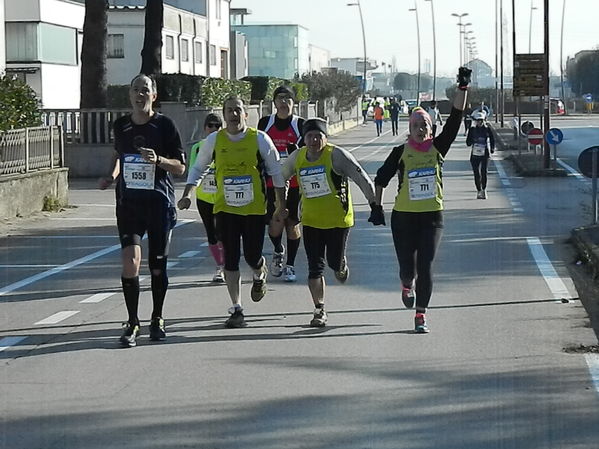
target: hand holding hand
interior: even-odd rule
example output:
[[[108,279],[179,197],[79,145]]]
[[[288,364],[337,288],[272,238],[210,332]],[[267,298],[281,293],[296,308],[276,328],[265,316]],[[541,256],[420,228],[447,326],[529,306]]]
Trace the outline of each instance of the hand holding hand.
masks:
[[[371,209],[371,213],[369,219],[368,217],[368,222],[371,222],[375,226],[381,225],[386,226],[385,218],[383,209],[382,205],[377,205],[374,203],[370,204]]]

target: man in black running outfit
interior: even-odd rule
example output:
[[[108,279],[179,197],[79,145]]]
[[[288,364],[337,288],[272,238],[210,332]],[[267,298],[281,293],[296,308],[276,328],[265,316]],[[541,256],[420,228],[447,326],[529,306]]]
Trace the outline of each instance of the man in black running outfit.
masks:
[[[185,157],[180,136],[175,125],[171,119],[153,110],[153,103],[157,96],[156,81],[142,73],[133,79],[129,91],[129,96],[133,109],[132,113],[118,118],[114,124],[115,150],[111,164],[112,170],[110,176],[100,179],[99,187],[104,190],[116,181],[116,213],[119,236],[122,248],[122,286],[129,317],[119,342],[126,347],[134,347],[140,332],[138,306],[140,289],[139,276],[141,261],[141,240],[147,232],[149,250],[148,261],[151,274],[151,286],[153,301],[153,308],[149,330],[151,340],[162,342],[166,337],[163,315],[163,306],[168,286],[167,263],[169,243],[176,220],[174,188],[171,174],[182,175],[185,170]]]

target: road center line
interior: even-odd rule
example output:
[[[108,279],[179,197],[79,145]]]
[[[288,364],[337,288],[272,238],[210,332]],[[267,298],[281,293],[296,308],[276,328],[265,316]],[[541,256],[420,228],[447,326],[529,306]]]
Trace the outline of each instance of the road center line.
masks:
[[[114,292],[110,292],[108,293],[101,293],[95,294],[81,301],[80,302],[80,303],[85,304],[94,303],[98,303],[109,297],[114,295],[116,293]]]
[[[555,299],[560,299],[564,298],[568,299],[572,298],[567,288],[555,270],[542,245],[539,239],[535,237],[527,238],[527,242],[540,272],[544,278]]]
[[[80,312],[78,311],[62,311],[54,314],[44,319],[33,324],[35,325],[41,325],[56,324]]]
[[[1,339],[0,340],[0,352],[1,352],[7,349],[12,346],[14,346],[21,342],[27,338],[26,336],[21,336],[17,337],[5,337]]]

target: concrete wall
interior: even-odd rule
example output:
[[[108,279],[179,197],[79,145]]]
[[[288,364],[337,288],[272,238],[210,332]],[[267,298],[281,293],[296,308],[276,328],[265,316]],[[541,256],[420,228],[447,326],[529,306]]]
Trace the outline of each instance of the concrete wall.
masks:
[[[0,218],[5,219],[20,216],[27,216],[42,211],[44,203],[44,196],[51,196],[58,199],[59,202],[64,205],[68,204],[68,169],[62,167],[61,169],[43,170],[26,174],[20,174],[12,176],[3,176],[0,180]]]

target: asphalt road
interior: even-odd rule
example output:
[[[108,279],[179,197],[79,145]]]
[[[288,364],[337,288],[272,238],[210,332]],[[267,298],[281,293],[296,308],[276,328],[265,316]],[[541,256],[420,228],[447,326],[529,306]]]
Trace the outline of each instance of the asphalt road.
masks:
[[[119,348],[120,323],[127,318],[120,290],[119,250],[115,232],[113,193],[96,191],[92,182],[73,182],[70,201],[75,207],[59,213],[3,224],[0,296],[0,400],[2,449],[123,448],[281,449],[397,448],[481,449],[596,448],[599,437],[599,356],[580,350],[598,343],[567,269],[572,257],[566,241],[571,228],[587,220],[580,182],[576,177],[519,179],[500,153],[491,165],[487,200],[477,200],[463,135],[458,136],[443,168],[446,198],[445,231],[435,268],[435,288],[428,316],[431,334],[413,334],[413,311],[404,310],[399,295],[398,269],[389,228],[367,224],[368,205],[355,186],[356,224],[350,235],[348,257],[351,272],[348,284],[338,285],[329,271],[326,275],[329,324],[324,330],[307,327],[312,311],[306,280],[306,260],[302,249],[297,262],[298,283],[290,284],[271,278],[266,298],[256,305],[249,300],[250,271],[243,267],[244,284],[242,288],[249,326],[244,329],[224,329],[228,303],[225,286],[211,284],[213,266],[195,210],[181,212],[171,251],[170,286],[165,309],[168,337],[165,343],[149,343],[146,322],[137,348]],[[392,147],[406,138],[390,136],[388,123],[378,139],[372,123],[331,139],[352,152],[373,175]],[[141,317],[149,319],[151,300],[146,277],[141,298]],[[396,186],[390,185],[384,195],[388,222]]]

